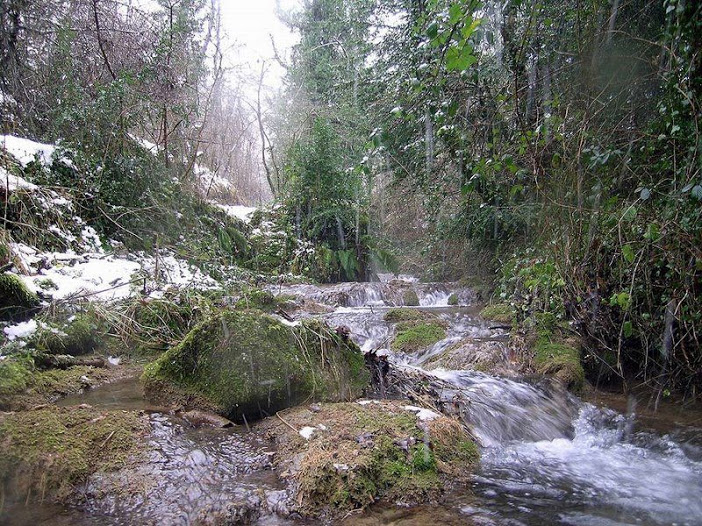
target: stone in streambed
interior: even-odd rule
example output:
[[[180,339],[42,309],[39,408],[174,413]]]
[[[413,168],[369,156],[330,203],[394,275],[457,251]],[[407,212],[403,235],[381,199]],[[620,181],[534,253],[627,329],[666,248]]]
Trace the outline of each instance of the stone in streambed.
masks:
[[[273,414],[277,411],[310,400],[337,401],[357,398],[369,383],[369,373],[365,367],[363,357],[356,345],[338,336],[320,321],[308,320],[293,328],[260,311],[225,310],[201,322],[179,343],[146,368],[143,377],[147,397],[158,402],[184,407],[211,410],[236,422],[245,423]]]

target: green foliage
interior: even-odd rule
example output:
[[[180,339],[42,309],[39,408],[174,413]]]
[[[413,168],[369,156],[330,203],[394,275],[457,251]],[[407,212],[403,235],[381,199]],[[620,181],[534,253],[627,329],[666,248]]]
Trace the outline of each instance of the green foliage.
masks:
[[[368,248],[358,236],[365,236],[367,221],[358,201],[362,192],[362,183],[357,173],[346,171],[341,163],[343,158],[339,137],[330,122],[317,117],[312,127],[309,138],[294,144],[289,155],[286,169],[289,189],[286,203],[290,216],[300,221],[296,228],[302,238],[323,245],[327,250],[322,251],[321,268],[325,269],[320,274],[328,274],[331,281],[352,280],[365,277],[365,269],[369,255]],[[346,247],[353,244],[353,248]]]

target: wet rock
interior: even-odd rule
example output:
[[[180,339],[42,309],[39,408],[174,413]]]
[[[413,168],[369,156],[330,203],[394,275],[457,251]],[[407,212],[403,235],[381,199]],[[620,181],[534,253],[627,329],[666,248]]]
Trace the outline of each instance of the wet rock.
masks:
[[[258,495],[252,494],[247,494],[238,499],[227,503],[222,509],[210,510],[203,510],[193,522],[193,526],[223,526],[246,525],[255,523],[261,515],[262,500]]]
[[[412,289],[411,289],[404,292],[403,297],[403,305],[408,306],[419,306],[420,302],[417,293]]]
[[[181,413],[180,416],[193,426],[208,426],[220,428],[226,428],[234,426],[233,422],[214,413],[198,410],[195,409]]]
[[[451,346],[442,352],[432,357],[422,364],[427,369],[441,368],[451,370],[472,370],[510,376],[517,374],[518,370],[510,361],[510,352],[506,341],[494,339],[467,338]]]
[[[155,362],[147,366],[143,377],[147,397],[160,403],[179,404],[188,409],[196,408],[214,411],[239,423],[250,422],[310,399],[333,401],[356,398],[369,383],[370,377],[359,349],[355,344],[338,336],[327,325],[315,320],[307,320],[293,327],[288,326],[276,319],[259,311],[242,311],[227,310],[214,315],[194,328],[182,342],[165,353]]]

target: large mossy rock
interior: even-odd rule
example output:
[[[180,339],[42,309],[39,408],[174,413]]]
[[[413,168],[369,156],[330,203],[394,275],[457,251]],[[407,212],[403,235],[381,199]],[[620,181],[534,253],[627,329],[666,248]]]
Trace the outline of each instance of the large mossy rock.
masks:
[[[39,299],[35,293],[29,290],[22,280],[17,275],[10,273],[0,273],[0,320],[20,321],[29,317],[35,311],[39,304]]]
[[[226,310],[201,322],[179,343],[146,368],[143,377],[147,397],[163,403],[213,410],[237,422],[252,421],[308,400],[340,401],[358,398],[371,379],[362,355],[356,345],[334,333],[329,327],[317,321],[308,321],[293,327],[259,311]]]

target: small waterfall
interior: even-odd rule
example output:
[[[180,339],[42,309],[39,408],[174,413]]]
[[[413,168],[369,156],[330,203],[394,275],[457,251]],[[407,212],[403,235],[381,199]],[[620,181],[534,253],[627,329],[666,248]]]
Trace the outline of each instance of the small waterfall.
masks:
[[[570,438],[535,441],[517,441],[485,450],[483,454],[482,471],[478,479],[489,496],[495,491],[503,493],[514,502],[539,502],[560,507],[566,511],[560,516],[566,524],[612,524],[605,519],[617,517],[627,523],[660,524],[702,524],[702,464],[687,457],[679,445],[664,437],[638,445],[634,442],[642,436],[628,436],[624,431],[627,427],[626,417],[609,410],[599,409],[589,404],[582,404],[573,423],[574,435]],[[563,500],[567,494],[570,501],[586,505],[564,506]]]
[[[548,381],[535,384],[512,377],[506,378],[471,370],[425,370],[421,367],[460,341],[467,353],[487,353],[485,341],[494,347],[506,336],[503,330],[493,329],[470,314],[475,294],[452,284],[427,284],[388,277],[380,282],[321,286],[301,285],[279,288],[282,293],[303,294],[309,299],[336,307],[334,312],[322,316],[333,326],[348,325],[352,337],[365,351],[389,348],[395,327],[382,319],[389,308],[403,304],[403,294],[410,289],[417,293],[421,309],[434,310],[448,326],[446,338],[412,357],[388,353],[395,369],[413,372],[421,378],[435,377],[440,402],[447,408],[455,408],[483,446],[481,467],[475,478],[470,505],[461,505],[460,514],[468,521],[475,519],[482,524],[572,524],[576,525],[657,524],[702,525],[702,447],[693,445],[701,442],[702,430],[694,431],[695,443],[684,443],[685,432],[674,437],[632,432],[634,419],[583,402]],[[461,307],[448,306],[448,298],[455,293]]]
[[[454,386],[456,391],[448,394],[455,400],[460,400],[462,404],[463,417],[470,425],[474,433],[484,446],[495,446],[517,440],[533,441],[572,437],[573,433],[573,418],[577,415],[578,405],[576,399],[560,389],[537,386],[504,378],[500,378],[474,371],[446,371],[438,370],[431,373]]]

